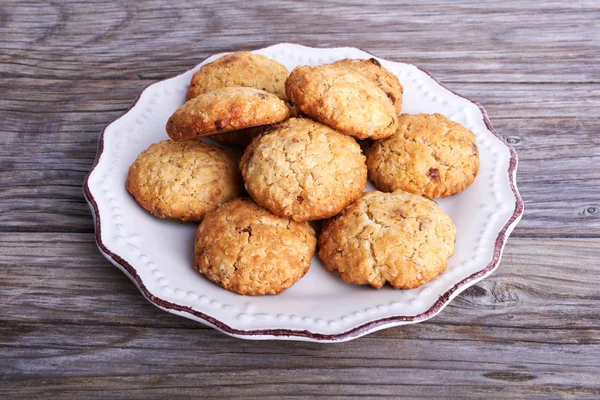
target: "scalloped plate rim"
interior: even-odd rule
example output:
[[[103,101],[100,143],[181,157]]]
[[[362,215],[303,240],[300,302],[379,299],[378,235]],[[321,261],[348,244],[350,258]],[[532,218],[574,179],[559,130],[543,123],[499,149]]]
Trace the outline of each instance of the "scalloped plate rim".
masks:
[[[105,126],[99,137],[96,157],[90,172],[86,177],[83,186],[84,196],[92,212],[94,222],[96,243],[103,256],[125,273],[149,302],[162,310],[200,322],[233,337],[256,340],[269,339],[310,341],[315,342],[342,342],[354,339],[376,331],[396,326],[417,323],[432,318],[450,303],[458,294],[491,274],[498,266],[509,235],[520,220],[524,211],[524,204],[516,186],[516,174],[518,159],[516,151],[494,129],[484,108],[479,103],[448,88],[436,79],[428,70],[410,63],[404,63],[413,66],[430,77],[438,85],[449,92],[472,103],[477,107],[488,130],[508,148],[510,157],[508,172],[510,188],[515,197],[514,212],[498,234],[494,243],[494,252],[491,262],[484,268],[468,276],[443,293],[433,305],[424,312],[413,316],[398,315],[375,319],[341,333],[329,334],[316,333],[306,329],[253,329],[249,330],[233,328],[216,318],[186,306],[173,303],[157,296],[149,291],[134,267],[123,258],[109,249],[102,240],[101,231],[101,219],[98,206],[89,186],[90,177],[99,164],[104,150],[104,137],[106,130],[134,109],[144,93],[153,86],[186,74],[189,70],[170,78],[151,83],[142,90],[132,105],[119,117]],[[350,47],[326,48],[315,48],[289,43],[281,43],[255,50],[263,50],[277,46],[297,46],[312,50],[329,50],[356,49],[368,54],[370,53],[362,49]],[[218,53],[208,57],[191,70],[195,69],[207,59],[225,53]]]

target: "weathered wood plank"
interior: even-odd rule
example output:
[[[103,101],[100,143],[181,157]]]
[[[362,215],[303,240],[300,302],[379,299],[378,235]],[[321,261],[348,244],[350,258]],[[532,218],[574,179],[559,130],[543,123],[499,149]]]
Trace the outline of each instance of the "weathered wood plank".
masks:
[[[315,46],[337,46],[358,45],[382,57],[413,62],[436,71],[441,78],[454,81],[535,82],[600,82],[600,65],[589,60],[597,59],[600,43],[596,22],[600,17],[600,8],[595,1],[565,2],[507,1],[493,6],[472,1],[446,4],[435,1],[404,3],[385,1],[370,2],[368,7],[358,1],[328,3],[324,2],[264,1],[259,5],[226,0],[215,3],[189,4],[184,2],[142,1],[133,3],[113,2],[90,5],[75,0],[56,3],[5,2],[2,10],[3,32],[0,43],[4,50],[0,72],[12,77],[23,76],[69,79],[105,79],[147,77],[153,79],[162,79],[191,67],[214,52],[257,48],[280,42],[294,42]]]
[[[324,398],[375,397],[386,396],[390,398],[406,397],[413,398],[512,398],[519,397],[535,399],[553,397],[581,399],[594,399],[600,394],[594,374],[578,372],[555,373],[542,371],[514,372],[504,370],[480,371],[456,369],[449,371],[402,367],[402,360],[398,360],[398,366],[385,368],[379,367],[330,368],[314,367],[280,367],[275,364],[265,369],[258,367],[238,368],[212,372],[203,365],[190,368],[190,372],[172,373],[155,373],[114,376],[83,376],[79,378],[61,378],[49,377],[6,382],[5,394],[20,393],[56,398],[88,398],[100,395],[112,398],[149,398],[163,399],[170,396],[221,398],[283,398],[307,398],[302,396]],[[270,354],[265,354],[258,359],[271,358],[274,362],[280,360]],[[444,376],[453,376],[451,381],[444,381]],[[125,359],[129,359],[130,353],[120,355]],[[145,369],[149,362],[136,367]],[[156,355],[152,352],[148,352],[148,358]],[[230,356],[236,359],[240,356],[236,353]],[[558,380],[569,383],[556,384]],[[349,394],[340,397],[340,392]],[[58,362],[70,362],[66,359]]]
[[[274,396],[308,394],[334,396],[340,393],[393,396],[401,392],[412,397],[437,397],[441,396],[480,397],[500,390],[505,398],[519,395],[535,398],[551,394],[581,398],[599,396],[600,350],[600,298],[597,293],[600,277],[597,255],[598,239],[510,239],[499,271],[461,295],[436,318],[425,323],[385,330],[348,343],[333,345],[292,342],[263,342],[241,341],[154,308],[146,302],[124,275],[98,255],[90,234],[0,234],[0,261],[4,278],[0,284],[3,311],[0,331],[4,392],[57,397],[92,396],[100,390],[116,398],[146,396],[142,389],[152,387],[156,398],[172,394],[193,395],[198,389],[207,395],[248,396]],[[451,370],[453,382],[442,381]]]
[[[600,236],[600,145],[600,120],[548,118],[514,119],[509,118],[492,120],[497,132],[513,145],[519,155],[519,164],[517,174],[517,184],[525,205],[525,214],[513,234],[520,236],[552,237],[563,236]]]

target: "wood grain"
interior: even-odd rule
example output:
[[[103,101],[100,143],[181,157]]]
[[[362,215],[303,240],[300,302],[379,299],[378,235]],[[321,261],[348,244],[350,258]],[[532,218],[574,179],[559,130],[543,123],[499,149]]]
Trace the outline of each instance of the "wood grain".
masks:
[[[458,81],[537,82],[600,82],[600,66],[591,62],[583,69],[581,62],[596,59],[600,47],[596,22],[600,17],[600,8],[594,0],[567,3],[560,1],[507,1],[493,7],[472,0],[445,4],[436,0],[413,2],[373,1],[366,7],[358,0],[326,2],[261,1],[260,5],[229,0],[197,3],[153,1],[132,2],[109,2],[91,7],[77,0],[35,3],[4,1],[2,48],[6,49],[1,71],[15,76],[51,77],[71,80],[82,77],[132,79],[141,78],[161,79],[190,68],[201,59],[217,52],[239,49],[253,49],[280,42],[291,42],[324,47],[359,45],[382,57],[417,63],[436,72],[441,77]]]
[[[0,5],[0,264],[3,273],[0,288],[0,398],[60,398],[270,397],[279,399],[316,398],[600,398],[600,353],[600,153],[600,4],[596,1],[507,1],[493,3],[469,0],[455,2],[325,1],[197,2],[152,0],[106,2],[7,0]],[[146,85],[185,71],[216,52],[258,48],[281,42],[293,42],[317,47],[356,46],[383,58],[422,65],[450,88],[478,101],[485,106],[498,133],[513,145],[519,154],[518,184],[526,206],[525,215],[508,242],[499,271],[462,294],[438,316],[424,323],[390,329],[347,343],[332,345],[296,342],[258,342],[233,339],[204,326],[161,311],[145,301],[131,282],[100,255],[94,243],[92,220],[80,187],[94,160],[99,132],[128,108]]]
[[[75,389],[79,395],[92,396],[99,391],[110,397],[192,395],[199,389],[206,395],[278,397],[303,393],[335,396],[340,390],[367,395],[396,396],[400,391],[407,396],[433,397],[446,396],[473,397],[488,396],[513,397],[516,393],[535,399],[551,393],[585,398],[600,395],[597,360],[600,356],[600,329],[598,324],[600,268],[596,262],[599,239],[521,239],[509,239],[503,265],[495,274],[466,291],[433,320],[420,324],[390,329],[347,343],[332,345],[296,342],[257,342],[234,339],[190,321],[165,313],[149,304],[138,294],[137,289],[95,251],[90,234],[0,234],[0,261],[6,278],[1,293],[4,302],[0,336],[4,365],[3,387],[6,392],[70,397]],[[441,377],[451,373],[452,382],[439,381]],[[143,392],[148,386],[153,388],[152,393]]]

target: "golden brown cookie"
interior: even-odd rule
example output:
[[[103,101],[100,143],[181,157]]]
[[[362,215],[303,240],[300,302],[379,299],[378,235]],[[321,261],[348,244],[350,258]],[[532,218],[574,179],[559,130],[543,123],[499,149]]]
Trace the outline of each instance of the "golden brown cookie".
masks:
[[[433,279],[446,269],[448,258],[453,254],[456,232],[452,221],[435,202],[422,197],[401,191],[390,193],[371,191],[350,205],[337,217],[326,223],[319,237],[319,257],[329,271],[336,271],[344,281],[357,284],[367,284],[380,289],[387,281],[395,288],[408,289],[417,287]]]
[[[166,126],[167,134],[174,140],[184,140],[201,137],[280,122],[288,118],[290,111],[286,104],[276,96],[261,90],[243,87],[228,87],[200,95],[190,100],[178,109],[169,119]]]
[[[320,66],[301,66],[294,69],[286,81],[286,93],[294,104],[300,111],[316,120],[328,125],[341,132],[360,139],[379,139],[387,137],[393,134],[397,121],[397,114],[393,104],[375,82],[359,73],[342,66],[328,65]]]
[[[431,198],[446,197],[459,193],[473,182],[479,170],[479,160],[478,149],[474,134],[462,125],[449,120],[441,114],[404,114],[399,116],[398,128],[395,134],[389,138],[376,142],[367,152],[367,163],[370,178],[380,190],[386,191],[403,190]]]
[[[365,159],[357,142],[352,138],[337,132],[325,125],[306,118],[292,118],[285,122],[275,126],[252,141],[245,151],[240,164],[246,188],[255,201],[277,215],[299,221],[317,220],[330,217],[340,212],[343,208],[361,195],[365,187],[367,175]]]
[[[224,149],[214,145],[195,140],[179,142],[166,140],[153,144],[140,154],[130,168],[127,179],[126,188],[141,206],[159,218],[178,219],[184,221],[200,221],[206,213],[213,210],[220,204],[240,195],[242,188],[241,176],[235,158]]]
[[[283,100],[287,100],[284,84],[289,72],[284,65],[265,56],[245,51],[241,51],[225,55],[216,60],[201,67],[193,76],[186,97],[186,101],[203,94],[225,87],[234,87],[239,86],[260,89],[276,95]]]
[[[375,58],[372,58],[367,60],[359,59],[343,59],[332,63],[332,65],[341,66],[352,69],[375,82],[385,93],[394,105],[397,114],[400,114],[402,106],[403,87],[396,75],[393,74],[380,64]]]
[[[250,143],[254,137],[258,136],[265,128],[263,125],[259,127],[251,128],[214,135],[209,138],[214,140],[220,144],[226,146],[242,147],[246,147]]]
[[[300,223],[277,217],[247,198],[239,198],[226,203],[213,212],[207,215],[198,228],[194,248],[195,256],[194,267],[212,281],[228,290],[244,295],[278,294],[291,286],[304,276],[308,270],[316,244],[315,232],[308,223]]]

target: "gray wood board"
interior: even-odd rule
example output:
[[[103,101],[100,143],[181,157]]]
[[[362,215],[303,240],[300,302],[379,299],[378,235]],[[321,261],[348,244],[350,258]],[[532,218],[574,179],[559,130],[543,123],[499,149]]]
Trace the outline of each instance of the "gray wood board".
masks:
[[[3,274],[0,284],[0,393],[3,398],[59,398],[271,397],[280,399],[305,397],[517,398],[600,398],[600,352],[600,167],[600,4],[596,1],[509,1],[493,3],[470,0],[451,2],[332,1],[190,2],[185,1],[85,2],[74,0],[55,2],[6,0],[0,7],[0,264]],[[103,258],[95,247],[91,217],[80,187],[94,160],[99,132],[128,108],[145,86],[185,71],[216,52],[261,48],[282,41],[319,47],[356,46],[382,58],[412,63],[426,68],[451,89],[482,103],[498,133],[512,143],[519,156],[518,184],[526,206],[525,215],[508,242],[500,267],[493,275],[464,292],[436,317],[424,323],[385,330],[342,344],[238,340],[151,306],[122,273]]]
[[[29,233],[0,234],[0,259],[5,273],[0,295],[4,299],[0,337],[3,365],[2,385],[6,393],[48,394],[66,397],[75,389],[91,396],[101,390],[112,397],[146,396],[157,398],[171,394],[193,395],[197,389],[205,394],[278,396],[282,394],[320,394],[332,396],[342,393],[393,395],[400,393],[411,396],[510,397],[520,394],[535,398],[549,395],[600,396],[600,382],[597,378],[600,350],[598,285],[600,281],[597,253],[599,239],[509,239],[502,265],[495,274],[464,292],[437,317],[424,323],[385,330],[351,342],[333,345],[279,341],[255,342],[231,338],[194,322],[161,311],[143,299],[133,284],[96,252],[91,234]],[[142,390],[155,387],[151,394]]]

